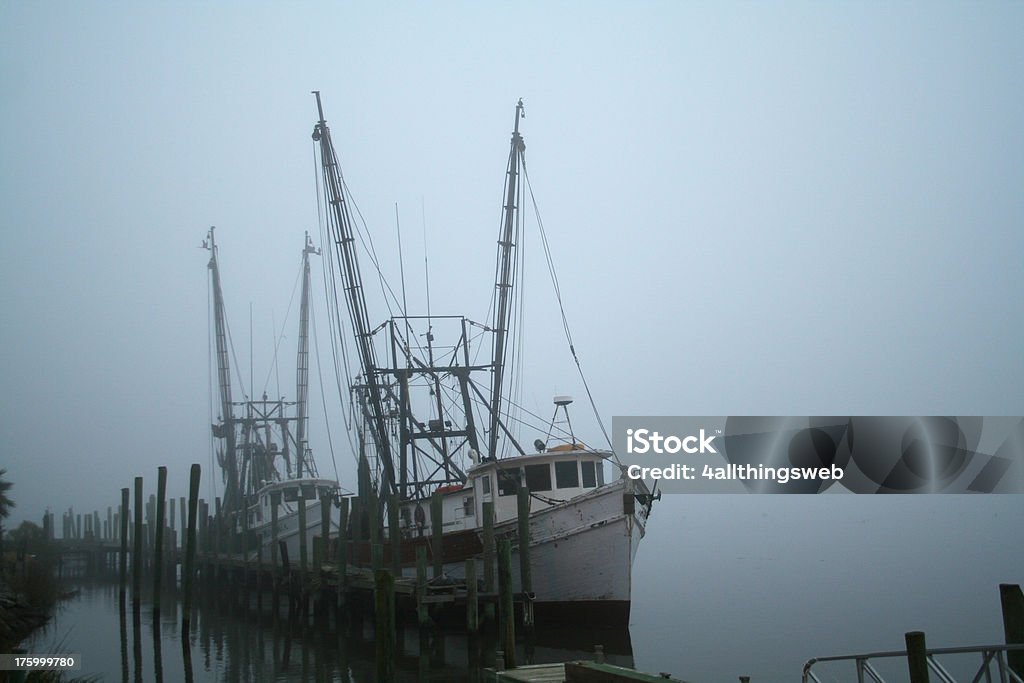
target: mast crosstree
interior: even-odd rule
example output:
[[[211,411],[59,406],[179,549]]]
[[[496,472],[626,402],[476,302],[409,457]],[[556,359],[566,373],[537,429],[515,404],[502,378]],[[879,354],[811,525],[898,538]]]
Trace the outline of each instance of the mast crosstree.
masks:
[[[519,453],[523,451],[502,420],[504,379],[508,362],[519,227],[520,174],[525,146],[518,126],[525,113],[521,99],[517,104],[511,143],[495,280],[497,304],[491,326],[483,325],[460,316],[410,316],[406,310],[375,328],[370,326],[366,298],[358,264],[355,229],[343,177],[323,111],[320,93],[314,90],[319,118],[311,135],[319,150],[326,218],[337,257],[331,261],[342,288],[359,359],[359,374],[352,382],[353,399],[365,425],[359,436],[360,453],[376,457],[381,492],[396,493],[401,501],[424,498],[437,488],[466,483],[464,463],[498,456],[498,437],[503,434]],[[492,334],[491,361],[474,365],[469,350],[483,332]],[[490,381],[479,384],[474,378],[486,374]],[[478,414],[486,432],[482,437],[478,428]]]

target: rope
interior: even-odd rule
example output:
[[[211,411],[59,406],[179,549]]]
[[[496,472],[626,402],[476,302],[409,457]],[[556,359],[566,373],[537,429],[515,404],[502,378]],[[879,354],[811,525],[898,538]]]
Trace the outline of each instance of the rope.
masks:
[[[317,370],[318,381],[325,421],[325,426],[327,435],[330,454],[335,474],[335,481],[340,481],[340,475],[338,471],[330,426],[330,422],[327,418],[327,409],[326,400],[322,376],[318,342],[318,335],[316,329],[315,316],[313,310],[316,307],[310,307],[310,318],[313,328],[314,345]]]
[[[552,256],[543,223],[529,178],[526,166],[525,159],[522,160],[523,172],[530,195],[538,225],[544,250],[549,272],[560,311],[563,327],[569,348],[577,368],[593,412],[610,450],[617,463],[621,464],[612,444],[610,437],[596,406],[591,390],[587,381],[573,343],[572,336],[565,311]]]
[[[299,270],[294,283],[284,321],[283,321],[280,335],[276,335],[276,329],[275,332],[276,339],[274,347],[274,365],[268,373],[262,392],[266,393],[267,387],[269,385],[270,377],[277,369],[278,361],[278,351],[281,343],[284,337],[284,331],[286,327],[294,301],[298,283],[302,276],[303,272],[303,263],[300,257],[300,263]],[[280,395],[280,389],[278,386],[278,395]]]

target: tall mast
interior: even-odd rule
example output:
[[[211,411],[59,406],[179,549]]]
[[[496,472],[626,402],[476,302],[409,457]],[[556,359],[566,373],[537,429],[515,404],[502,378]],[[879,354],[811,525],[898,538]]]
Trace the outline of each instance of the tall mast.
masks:
[[[229,358],[223,296],[221,286],[214,232],[216,227],[211,227],[202,245],[212,253],[208,265],[211,275],[213,289],[215,333],[217,352],[218,378],[221,406],[220,424],[213,426],[214,436],[224,439],[225,445],[220,454],[220,463],[225,475],[224,507],[230,510],[240,505],[236,457],[235,428],[231,392]]]
[[[308,381],[308,334],[310,275],[309,254],[320,255],[320,250],[314,247],[307,231],[303,253],[303,276],[300,309],[299,332],[297,363],[297,378],[296,411],[297,420],[296,431],[296,439],[297,451],[295,477],[302,478],[305,464]]]
[[[512,135],[507,172],[507,187],[504,205],[504,215],[502,232],[498,241],[497,272],[496,286],[498,302],[494,312],[493,376],[490,406],[490,428],[487,454],[496,458],[499,428],[505,359],[508,341],[508,329],[514,279],[513,257],[514,253],[518,207],[517,203],[520,160],[525,148],[519,129],[519,121],[525,115],[521,98],[516,106],[514,128]]]
[[[319,119],[313,130],[313,140],[319,143],[330,230],[334,241],[346,295],[346,302],[356,341],[369,417],[369,425],[379,458],[383,467],[384,479],[382,483],[391,493],[396,491],[395,469],[386,424],[386,417],[366,304],[356,252],[352,218],[344,195],[342,175],[324,116],[319,91],[313,91],[316,97]]]

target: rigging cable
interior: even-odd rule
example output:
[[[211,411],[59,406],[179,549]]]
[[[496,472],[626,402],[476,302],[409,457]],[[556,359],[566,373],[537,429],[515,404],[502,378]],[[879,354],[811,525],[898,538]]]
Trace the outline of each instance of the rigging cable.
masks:
[[[271,320],[275,327],[274,361],[274,365],[268,373],[263,389],[265,393],[269,382],[271,374],[278,370],[278,351],[281,343],[285,336],[284,331],[286,327],[294,301],[296,289],[303,272],[303,263],[300,257],[300,267],[294,283],[284,321],[283,322],[280,336],[276,332],[276,321]],[[278,388],[277,392],[280,397],[279,376],[277,379]]]
[[[314,344],[318,381],[324,414],[326,431],[330,453],[335,474],[335,481],[340,482],[340,476],[335,458],[335,454],[329,419],[327,419],[327,408],[322,376],[318,342],[318,336],[314,311],[316,307],[310,307],[309,313],[309,317],[313,327]]]
[[[321,268],[324,280],[325,301],[328,312],[333,370],[347,436],[353,457],[358,463],[358,452],[352,433],[356,418],[354,404],[348,398],[342,387],[341,370],[343,365],[346,378],[344,384],[348,385],[352,376],[349,364],[349,355],[342,320],[339,310],[334,261],[335,254],[332,248],[323,248],[325,258],[321,260]],[[331,219],[322,200],[321,169],[322,165],[317,158],[318,145],[313,143],[313,152],[315,191],[317,205],[318,227],[322,245],[329,245],[331,241],[327,224]],[[337,337],[333,332],[336,327],[338,332]],[[349,406],[348,410],[343,409],[345,405]],[[325,404],[325,420],[327,419]]]
[[[569,347],[585,389],[594,414],[611,452],[617,463],[621,464],[612,444],[611,440],[598,410],[575,349],[563,304],[560,290],[546,234],[535,197],[532,189],[524,158],[523,163],[523,171],[529,191],[540,233],[549,271],[560,311],[563,327]]]

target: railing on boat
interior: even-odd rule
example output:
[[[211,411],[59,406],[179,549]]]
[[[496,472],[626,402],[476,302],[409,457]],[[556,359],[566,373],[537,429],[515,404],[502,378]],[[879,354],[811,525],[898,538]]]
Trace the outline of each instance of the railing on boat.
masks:
[[[938,648],[925,650],[928,669],[943,683],[958,683],[955,677],[935,657],[944,655],[981,654],[981,663],[969,683],[993,683],[992,666],[995,665],[999,683],[1024,683],[1024,679],[1010,667],[1007,656],[1008,652],[1024,652],[1024,643],[1013,645],[989,645],[966,647]],[[858,683],[887,683],[870,661],[887,658],[906,658],[909,654],[904,650],[814,658],[807,661],[803,666],[802,683],[824,683],[812,670],[813,665],[823,662],[853,661]]]

